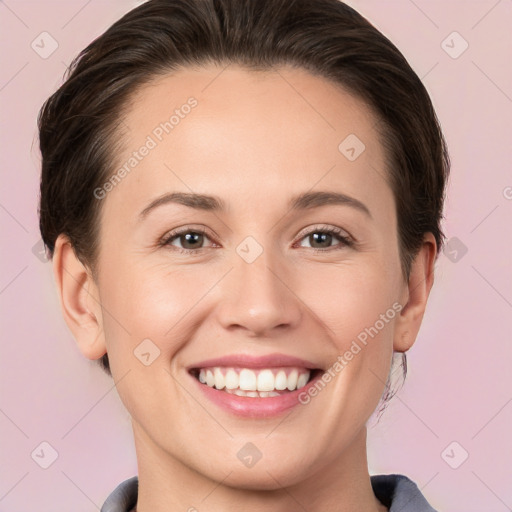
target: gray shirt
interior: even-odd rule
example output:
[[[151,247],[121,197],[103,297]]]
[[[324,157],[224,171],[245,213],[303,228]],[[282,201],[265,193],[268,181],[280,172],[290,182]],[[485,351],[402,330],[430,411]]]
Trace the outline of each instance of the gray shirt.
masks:
[[[385,506],[389,508],[389,512],[437,512],[429,504],[415,483],[405,476],[398,474],[390,474],[388,475],[374,475],[370,477],[373,490],[375,495]],[[138,487],[138,477],[136,476],[121,483],[109,496],[102,507],[100,512],[131,512],[135,506],[137,501]]]

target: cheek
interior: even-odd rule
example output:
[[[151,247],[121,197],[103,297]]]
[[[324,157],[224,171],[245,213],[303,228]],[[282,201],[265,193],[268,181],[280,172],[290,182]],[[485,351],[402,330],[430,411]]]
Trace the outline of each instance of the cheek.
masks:
[[[399,312],[400,305],[397,301],[396,284],[399,273],[383,271],[382,263],[359,265],[353,264],[318,272],[313,281],[317,286],[304,287],[300,295],[306,304],[315,305],[313,309],[322,329],[330,339],[336,354],[340,357],[333,373],[342,376],[339,383],[343,388],[352,389],[356,386],[362,392],[368,393],[368,403],[372,403],[371,397],[379,396],[386,381],[393,350],[394,325]]]
[[[349,262],[338,266],[318,267],[315,271],[313,276],[299,279],[296,293],[316,313],[319,320],[328,328],[331,335],[345,341],[349,338],[356,337],[359,333],[372,326],[391,308],[398,296],[397,292],[396,273],[384,271],[382,264],[372,264]],[[392,311],[388,316],[395,317]]]
[[[180,270],[171,273],[160,268],[144,268],[143,266],[118,264],[110,267],[110,272],[104,272],[102,302],[104,313],[104,329],[109,357],[113,366],[117,360],[124,366],[130,366],[133,362],[134,350],[146,339],[152,340],[162,353],[173,352],[173,347],[167,342],[163,345],[162,340],[182,339],[177,335],[187,323],[183,320],[201,296],[200,290],[191,282],[190,275],[183,275]]]
[[[116,385],[119,394],[127,409],[134,418],[143,418],[148,410],[161,411],[154,414],[166,423],[165,419],[180,405],[168,397],[180,397],[179,387],[170,375],[169,361],[189,337],[188,313],[200,297],[198,288],[190,286],[190,280],[177,273],[170,273],[160,268],[145,268],[132,263],[128,266],[119,264],[104,274],[102,303],[104,307],[104,330],[111,371],[116,383],[120,380],[120,385]],[[156,389],[168,389],[166,393],[155,394]]]

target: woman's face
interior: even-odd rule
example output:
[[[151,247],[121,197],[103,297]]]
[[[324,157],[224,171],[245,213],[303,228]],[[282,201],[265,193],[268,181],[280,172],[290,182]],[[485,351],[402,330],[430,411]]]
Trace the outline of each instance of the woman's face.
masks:
[[[296,482],[330,465],[344,452],[347,458],[379,401],[388,376],[401,305],[407,302],[408,288],[401,274],[394,198],[386,179],[385,156],[375,128],[376,119],[363,103],[327,81],[291,67],[269,72],[251,72],[232,65],[227,68],[209,67],[164,76],[138,91],[123,122],[123,147],[116,159],[119,180],[103,198],[97,296],[102,305],[98,316],[113,375],[121,397],[133,419],[136,442],[164,464],[180,463],[212,479],[228,476],[233,485],[271,488]],[[252,390],[251,397],[213,388],[224,385]],[[183,194],[179,200],[150,204],[168,194]],[[338,200],[328,200],[327,194],[339,194]]]

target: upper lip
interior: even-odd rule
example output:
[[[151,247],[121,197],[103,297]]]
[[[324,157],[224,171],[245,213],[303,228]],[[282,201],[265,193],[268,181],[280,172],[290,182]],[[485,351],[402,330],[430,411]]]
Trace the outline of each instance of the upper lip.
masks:
[[[310,369],[319,369],[318,365],[310,361],[300,358],[284,354],[276,353],[260,356],[253,356],[246,354],[234,354],[206,360],[199,362],[189,366],[189,370],[201,368],[216,367],[231,367],[254,368],[289,367],[296,367]]]

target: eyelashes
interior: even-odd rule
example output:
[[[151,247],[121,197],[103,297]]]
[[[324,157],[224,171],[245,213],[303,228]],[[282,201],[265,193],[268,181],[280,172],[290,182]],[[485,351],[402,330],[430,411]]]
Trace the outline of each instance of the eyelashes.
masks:
[[[191,256],[201,254],[210,248],[214,248],[214,246],[204,247],[199,246],[205,238],[209,239],[213,238],[205,228],[201,227],[185,227],[173,231],[167,234],[158,242],[158,246],[162,248],[167,248],[182,254]],[[354,240],[343,229],[332,226],[327,227],[323,226],[316,226],[306,231],[301,233],[298,239],[299,243],[307,237],[309,241],[313,235],[321,235],[313,238],[313,243],[333,242],[337,238],[341,243],[325,248],[309,247],[310,250],[316,253],[324,253],[349,248],[353,248],[356,244]],[[182,243],[196,245],[195,247],[180,247],[173,244],[176,240]],[[308,248],[300,244],[299,248]]]

